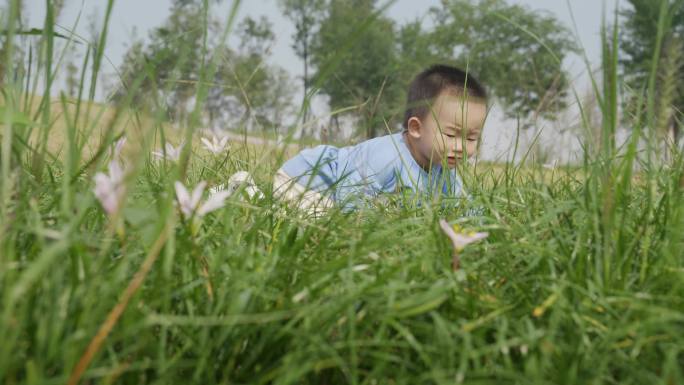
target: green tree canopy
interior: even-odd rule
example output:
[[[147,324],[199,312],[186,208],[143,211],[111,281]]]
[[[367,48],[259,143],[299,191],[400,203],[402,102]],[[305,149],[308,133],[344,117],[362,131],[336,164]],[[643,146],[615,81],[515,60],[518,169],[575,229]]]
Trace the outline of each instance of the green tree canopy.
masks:
[[[310,79],[309,70],[309,65],[311,58],[311,48],[316,30],[320,22],[325,3],[325,0],[278,0],[285,16],[293,22],[295,27],[295,32],[293,36],[293,42],[291,46],[299,58],[302,59],[304,72],[302,77],[303,87],[303,103],[304,105],[302,121],[306,124],[309,112],[308,101],[309,83]]]
[[[548,14],[533,11],[524,6],[507,4],[504,0],[452,0],[442,2],[441,6],[430,11],[436,22],[436,26],[429,40],[433,46],[432,57],[451,57],[455,64],[463,68],[468,68],[494,95],[500,102],[507,117],[524,118],[540,116],[553,119],[557,112],[566,107],[567,75],[562,67],[562,63],[567,54],[576,49],[568,30],[555,18]]]
[[[279,126],[285,114],[291,106],[292,86],[288,75],[283,69],[266,63],[275,39],[271,24],[264,18],[257,20],[246,18],[239,25],[236,32],[240,42],[237,50],[219,46],[216,38],[224,28],[219,21],[212,19],[207,20],[203,2],[195,0],[177,0],[172,5],[170,15],[163,25],[154,29],[147,44],[141,41],[133,42],[125,57],[121,70],[123,83],[116,91],[113,97],[115,101],[123,101],[133,97],[132,106],[162,106],[167,112],[169,117],[175,120],[184,120],[186,110],[194,100],[201,68],[211,62],[210,57],[219,53],[216,71],[203,106],[210,125],[224,127],[235,124],[253,124],[267,128]],[[206,59],[202,62],[205,32],[207,36]],[[137,88],[131,92],[137,83]]]
[[[172,118],[182,118],[185,114],[187,103],[195,90],[199,72],[203,36],[205,27],[202,5],[196,2],[178,1],[172,5],[170,14],[164,24],[152,30],[149,43],[145,45],[141,42],[134,42],[127,52],[122,65],[122,85],[113,96],[115,101],[125,100],[130,89],[137,80],[141,85],[134,94],[137,99],[133,102],[145,104],[152,100],[161,100]]]
[[[367,136],[372,137],[383,132],[383,120],[389,117],[400,103],[401,90],[397,87],[396,72],[398,61],[395,36],[395,27],[393,21],[380,14],[374,0],[331,0],[312,46],[312,62],[317,67],[316,80],[324,94],[329,95],[329,103],[332,110],[353,106],[360,106],[357,115]]]
[[[576,49],[569,32],[559,21],[550,15],[533,11],[523,6],[507,4],[504,0],[444,0],[439,7],[431,8],[424,17],[398,27],[388,18],[380,14],[376,0],[329,0],[312,48],[312,60],[322,92],[329,96],[331,109],[362,105],[358,113],[369,137],[381,132],[383,120],[395,116],[390,124],[398,126],[408,82],[419,72],[434,63],[448,63],[467,69],[483,82],[502,106],[507,117],[521,118],[525,121],[537,117],[554,118],[557,112],[566,107],[568,81],[566,72],[562,66],[565,57]],[[426,18],[434,20],[432,29],[424,29]],[[331,63],[338,63],[331,72],[328,66]]]
[[[220,59],[214,80],[214,84],[210,89],[206,107],[213,125],[224,125],[247,124],[266,129],[279,129],[286,115],[291,112],[294,89],[290,78],[286,71],[279,67],[267,64],[266,59],[270,54],[275,38],[270,22],[263,17],[258,20],[247,18],[240,23],[237,30],[240,41],[239,50],[226,50],[226,56]]]

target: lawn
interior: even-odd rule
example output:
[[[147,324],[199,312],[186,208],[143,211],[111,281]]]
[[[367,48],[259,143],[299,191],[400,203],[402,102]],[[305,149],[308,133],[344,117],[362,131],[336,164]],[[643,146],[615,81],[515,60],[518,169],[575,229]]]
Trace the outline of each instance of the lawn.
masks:
[[[193,110],[183,122],[134,104],[134,89],[127,104],[97,103],[83,99],[32,97],[25,84],[42,82],[25,76],[3,84],[0,135],[0,380],[5,384],[429,384],[684,384],[684,160],[678,151],[662,157],[662,147],[646,145],[643,138],[657,138],[653,111],[632,123],[632,137],[622,149],[610,143],[611,112],[617,111],[617,101],[607,98],[617,88],[605,90],[603,142],[577,165],[550,170],[532,162],[464,165],[458,169],[471,199],[415,205],[399,197],[352,213],[337,209],[313,219],[273,198],[271,181],[276,169],[297,148],[231,141],[229,147],[211,153],[202,144],[202,120]],[[237,171],[249,171],[262,194],[248,195],[244,184],[208,213],[186,215],[177,182],[190,189],[207,181],[203,202],[210,197],[209,189],[225,185]],[[489,237],[462,250],[460,269],[452,269],[452,245],[438,224],[441,218],[468,231],[488,231]],[[166,144],[186,143],[177,159],[153,156]],[[115,175],[117,164],[124,172],[111,187],[100,188],[97,182]],[[196,95],[200,105],[207,88],[197,81]],[[116,150],[116,141],[127,138],[122,152]],[[646,93],[651,109],[656,96]],[[104,205],[95,195],[112,198]]]
[[[120,211],[108,216],[93,195],[93,171],[71,176],[67,187],[60,158],[53,158],[39,176],[18,160],[11,172],[10,194],[5,197],[0,265],[3,308],[0,355],[0,372],[6,383],[46,384],[66,382],[91,351],[79,379],[88,383],[409,383],[658,383],[678,383],[681,378],[684,318],[682,253],[684,225],[680,169],[663,168],[648,174],[648,183],[633,183],[618,164],[585,166],[581,182],[576,171],[520,168],[510,165],[461,170],[473,200],[453,209],[391,205],[349,213],[334,211],[321,219],[306,218],[272,198],[269,181],[277,161],[233,142],[231,150],[216,156],[195,146],[186,164],[140,156],[130,158],[126,194]],[[216,186],[243,168],[253,173],[264,198],[233,194],[222,208],[188,222],[175,208],[174,180],[193,186],[203,179]],[[451,245],[438,227],[440,217],[472,230],[486,230],[491,236],[463,251],[461,270],[451,271]],[[129,141],[126,152],[138,154],[151,151]],[[484,209],[480,217],[464,216],[472,206]],[[104,151],[96,169],[106,168],[108,153]]]

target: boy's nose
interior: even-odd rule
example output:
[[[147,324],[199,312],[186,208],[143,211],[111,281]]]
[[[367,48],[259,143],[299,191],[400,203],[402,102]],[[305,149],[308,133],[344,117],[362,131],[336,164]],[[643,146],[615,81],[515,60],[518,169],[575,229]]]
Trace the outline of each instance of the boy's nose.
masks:
[[[463,149],[463,143],[462,139],[459,138],[455,140],[455,152],[458,153],[462,153]]]

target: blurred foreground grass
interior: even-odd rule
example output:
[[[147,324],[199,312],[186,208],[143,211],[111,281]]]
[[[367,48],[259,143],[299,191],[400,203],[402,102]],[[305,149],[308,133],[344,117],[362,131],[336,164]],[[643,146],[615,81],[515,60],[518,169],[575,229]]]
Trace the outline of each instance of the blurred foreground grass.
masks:
[[[652,133],[654,119],[633,122],[633,136],[621,151],[607,144],[590,153],[576,169],[560,168],[550,171],[538,165],[479,165],[460,170],[472,199],[456,208],[391,204],[351,213],[335,211],[317,220],[308,219],[273,199],[269,180],[287,154],[283,149],[234,142],[230,151],[216,155],[198,149],[199,120],[190,118],[172,128],[162,113],[129,114],[133,106],[88,105],[81,100],[38,105],[21,103],[27,96],[23,78],[5,82],[0,154],[0,378],[4,384],[121,383],[125,384],[206,383],[331,384],[503,383],[684,384],[684,169],[680,152],[663,161],[656,146],[640,148],[644,133]],[[264,198],[233,194],[224,207],[199,220],[184,220],[175,206],[173,183],[219,185],[240,169],[251,172]],[[116,138],[127,136],[125,194],[121,210],[108,216],[93,196],[93,176],[108,166]],[[463,251],[461,271],[451,272],[449,243],[437,226],[439,217],[490,233],[488,240]],[[149,152],[167,141],[175,144],[191,139],[178,161],[156,161]],[[602,108],[607,117],[618,105],[607,102]],[[73,118],[72,107],[93,120]],[[465,216],[471,208],[480,208],[481,216]]]
[[[36,185],[28,169],[14,168],[12,188],[3,220],[0,279],[3,307],[0,355],[0,373],[5,383],[48,384],[65,382],[148,255],[158,251],[158,258],[81,378],[84,383],[457,383],[678,383],[682,378],[684,316],[683,215],[681,169],[663,167],[647,175],[649,183],[630,183],[621,193],[609,184],[619,185],[619,173],[602,176],[598,165],[582,170],[588,177],[578,180],[576,170],[520,169],[510,165],[463,170],[473,202],[455,210],[390,206],[354,213],[335,212],[318,220],[305,219],[272,199],[269,181],[278,161],[235,143],[231,152],[217,156],[197,150],[192,153],[183,179],[189,187],[204,179],[218,185],[240,168],[253,172],[265,199],[247,199],[235,194],[222,209],[205,217],[198,228],[184,222],[174,209],[172,183],[181,176],[180,164],[139,157],[128,180],[127,198],[120,217],[123,231],[119,232],[93,198],[90,172],[77,176],[65,196],[59,157],[48,163],[53,176]],[[450,246],[436,224],[440,217],[492,233],[485,243],[465,250],[462,271],[450,272]],[[482,217],[463,217],[469,207],[484,207]],[[163,248],[154,250],[155,241],[164,236]],[[133,152],[140,143],[128,140]]]

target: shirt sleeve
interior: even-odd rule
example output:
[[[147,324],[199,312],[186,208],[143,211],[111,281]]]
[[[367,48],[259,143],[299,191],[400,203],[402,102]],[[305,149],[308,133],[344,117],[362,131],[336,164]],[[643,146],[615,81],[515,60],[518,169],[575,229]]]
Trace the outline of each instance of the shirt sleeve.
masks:
[[[340,150],[340,160],[338,168],[338,177],[340,181],[336,191],[336,201],[346,208],[353,209],[366,206],[368,202],[374,200],[380,193],[391,191],[394,185],[395,177],[395,166],[397,155],[394,145],[390,142],[391,138],[387,136],[364,142],[354,147]]]
[[[337,165],[338,161],[337,157],[338,149],[335,147],[327,145],[320,145],[313,148],[303,150],[298,154],[283,164],[282,170],[299,184],[307,189],[314,190],[323,193],[329,192],[334,186],[337,180]]]

